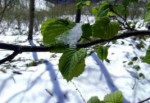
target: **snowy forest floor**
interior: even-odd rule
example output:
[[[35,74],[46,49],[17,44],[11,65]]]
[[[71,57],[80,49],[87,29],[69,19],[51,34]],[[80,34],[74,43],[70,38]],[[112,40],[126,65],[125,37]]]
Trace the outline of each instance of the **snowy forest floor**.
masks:
[[[150,97],[150,87],[149,89],[150,83],[150,65],[146,64],[142,62],[142,58],[145,54],[150,42],[150,39],[142,40],[137,39],[139,38],[126,38],[128,39],[118,40],[107,45],[110,45],[108,57],[109,62],[99,60],[95,52],[86,58],[86,65],[85,70],[82,75],[74,79],[70,82],[68,82],[63,78],[58,69],[58,60],[62,54],[58,54],[47,52],[34,52],[28,53],[30,52],[20,54],[14,58],[11,62],[7,62],[1,65],[0,66],[0,103],[34,103],[32,102],[41,103],[84,103],[88,101],[90,97],[94,96],[98,96],[102,100],[106,94],[119,90],[123,93],[125,103],[136,103],[146,98]],[[36,45],[40,45],[42,38],[40,34],[34,36],[34,41],[27,41],[27,35],[0,35],[0,42],[13,44],[26,45],[30,45],[34,46]],[[1,59],[13,51],[0,50],[0,59]],[[150,103],[150,101],[145,102]]]

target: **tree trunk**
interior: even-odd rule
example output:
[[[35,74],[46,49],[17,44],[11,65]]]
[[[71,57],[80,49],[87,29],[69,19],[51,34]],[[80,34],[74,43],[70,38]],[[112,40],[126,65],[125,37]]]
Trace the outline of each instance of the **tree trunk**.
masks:
[[[0,6],[1,8],[2,4],[1,0],[0,1]]]
[[[30,0],[29,9],[29,29],[28,40],[32,40],[33,38],[33,31],[34,23],[35,13],[34,15],[35,11],[35,0]]]
[[[76,16],[75,21],[76,23],[80,23],[81,15],[81,9],[79,7],[76,12]]]

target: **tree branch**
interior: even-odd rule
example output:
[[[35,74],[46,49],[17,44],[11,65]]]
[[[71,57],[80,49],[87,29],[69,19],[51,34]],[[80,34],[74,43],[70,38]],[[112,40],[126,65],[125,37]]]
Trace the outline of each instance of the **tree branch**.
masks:
[[[2,43],[0,43],[0,49],[3,49],[15,51],[12,54],[5,58],[1,60],[0,59],[0,64],[4,63],[4,62],[12,60],[17,54],[24,52],[48,52],[54,48],[55,46],[56,45],[48,46],[29,46],[17,45]],[[120,35],[118,35],[110,39],[105,40],[103,39],[99,39],[84,43],[78,43],[76,46],[76,48],[86,48],[97,44],[109,42],[115,40],[127,38],[133,36],[141,36],[150,35],[150,31],[148,30],[143,30],[141,31],[131,31],[123,33]]]
[[[76,23],[80,23],[81,17],[81,9],[79,7],[76,11],[76,16],[75,21]]]
[[[83,48],[90,47],[90,46],[98,44],[103,43],[109,42],[115,40],[127,38],[133,36],[141,36],[150,35],[150,30],[143,30],[139,31],[131,31],[123,33],[120,35],[118,35],[110,39],[104,40],[106,39],[99,39],[84,43],[79,43],[75,46],[79,49],[80,48]],[[52,50],[55,46],[56,45],[48,46],[29,46],[17,45],[2,43],[0,43],[0,49],[4,49],[9,50],[18,51],[19,49],[19,52],[49,52],[49,50]]]
[[[76,45],[78,49],[79,48],[84,48],[94,45],[98,44],[103,43],[109,42],[115,40],[122,39],[134,36],[141,36],[150,35],[150,31],[148,30],[142,30],[140,31],[131,31],[123,33],[120,35],[118,35],[110,39],[104,40],[106,39],[99,39],[92,41],[84,43],[81,43],[80,45],[80,43]]]
[[[17,45],[2,43],[0,43],[0,49],[4,49],[9,50],[18,51],[19,49],[19,52],[47,52],[53,48],[55,46],[29,46]]]
[[[149,100],[150,100],[150,97],[146,99],[139,102],[137,103],[143,103]]]
[[[16,51],[15,50],[12,54],[0,60],[0,64],[2,64],[7,61],[10,61],[20,53]]]

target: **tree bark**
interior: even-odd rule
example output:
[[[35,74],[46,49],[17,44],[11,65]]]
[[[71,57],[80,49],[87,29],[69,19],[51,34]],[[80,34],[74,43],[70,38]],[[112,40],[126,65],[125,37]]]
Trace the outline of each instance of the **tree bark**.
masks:
[[[80,23],[81,17],[81,9],[79,8],[78,7],[76,13],[76,17],[75,21],[76,23]]]
[[[33,38],[33,31],[34,25],[35,11],[35,0],[30,0],[29,9],[29,29],[28,40],[32,40]]]

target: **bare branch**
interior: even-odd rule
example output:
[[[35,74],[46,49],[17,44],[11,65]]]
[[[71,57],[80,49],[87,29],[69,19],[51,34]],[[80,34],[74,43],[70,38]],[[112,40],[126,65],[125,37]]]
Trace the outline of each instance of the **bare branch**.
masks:
[[[150,100],[150,97],[146,99],[139,102],[137,103],[144,103],[149,100]]]
[[[12,54],[0,60],[0,64],[2,64],[6,62],[6,61],[10,61],[20,53],[16,51],[15,50]]]
[[[17,45],[2,43],[0,43],[0,49],[4,49],[9,50],[18,51],[19,49],[19,52],[47,52],[53,48],[55,46],[27,46]]]
[[[15,51],[12,54],[5,58],[1,60],[0,59],[0,64],[4,63],[4,62],[12,60],[17,54],[24,52],[49,52],[50,50],[54,50],[52,49],[56,46],[55,45],[47,46],[30,46],[16,45],[12,44],[0,43],[0,49],[3,49]],[[103,39],[99,39],[84,43],[78,43],[76,46],[76,48],[85,48],[98,44],[103,43],[110,42],[114,40],[122,39],[127,38],[133,36],[141,36],[150,35],[150,31],[148,30],[144,30],[142,31],[131,31],[123,33],[120,35],[118,35],[110,39],[105,40]]]
[[[104,40],[106,39],[99,39],[92,41],[84,43],[81,43],[80,45],[80,43],[76,45],[78,49],[79,48],[83,48],[90,47],[90,46],[98,44],[103,43],[109,42],[115,40],[122,39],[134,36],[141,36],[150,35],[150,31],[148,30],[143,30],[139,31],[132,31],[126,32],[120,35],[118,35],[110,39]]]

